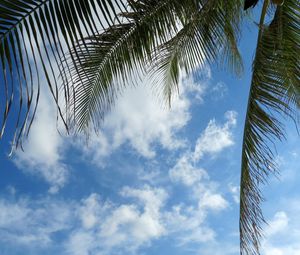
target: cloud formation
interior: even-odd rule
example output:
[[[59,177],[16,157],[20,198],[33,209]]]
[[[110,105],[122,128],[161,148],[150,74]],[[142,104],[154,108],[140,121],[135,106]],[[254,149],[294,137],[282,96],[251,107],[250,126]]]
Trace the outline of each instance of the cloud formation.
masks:
[[[225,113],[226,121],[224,125],[219,125],[215,119],[210,120],[206,128],[197,140],[194,152],[194,160],[197,161],[201,159],[205,154],[212,155],[212,156],[218,153],[224,149],[234,144],[232,135],[231,128],[235,127],[237,119],[237,113],[234,111],[229,111]]]
[[[60,254],[111,254],[112,250],[115,254],[122,254],[125,250],[131,254],[141,247],[162,236],[165,232],[160,211],[164,204],[167,194],[163,189],[146,186],[139,189],[126,187],[120,191],[121,196],[133,199],[137,201],[130,203],[114,203],[109,200],[103,202],[99,194],[93,193],[80,201],[60,201],[53,198],[46,198],[38,200],[21,199],[14,201],[3,199],[0,200],[0,228],[1,246],[6,247],[14,244],[15,249],[24,249],[37,251],[47,250],[51,251],[54,247],[59,247]],[[58,244],[56,235],[60,235],[60,241]]]
[[[200,102],[202,102],[202,98],[205,92],[205,81],[196,82],[192,77],[183,76],[179,86],[181,95],[174,98],[171,109],[166,106],[163,99],[154,92],[150,85],[152,83],[146,78],[143,83],[136,87],[128,87],[118,99],[112,111],[104,121],[102,130],[99,134],[98,139],[96,136],[91,139],[89,144],[85,149],[85,155],[90,158],[95,162],[102,162],[104,157],[106,157],[125,144],[129,144],[134,151],[146,158],[154,158],[156,154],[154,147],[158,145],[167,150],[174,150],[184,147],[186,142],[185,140],[177,136],[177,132],[186,126],[191,117],[189,110],[192,98],[196,98]],[[193,97],[189,96],[193,93]]]
[[[268,225],[265,230],[265,237],[262,243],[262,255],[283,255],[287,254],[292,255],[296,255],[300,254],[300,248],[299,239],[300,233],[299,214],[300,210],[299,203],[299,199],[285,200],[285,211],[277,211],[273,216],[269,222],[268,220]]]
[[[8,245],[29,247],[38,249],[43,248],[52,244],[52,234],[68,229],[72,215],[72,205],[67,205],[58,201],[48,201],[47,199],[37,202],[26,199],[21,199],[17,201],[11,201],[3,199],[0,199],[0,238],[3,246]]]
[[[44,251],[53,252],[55,248],[62,254],[82,255],[95,254],[101,254],[105,255],[112,254],[135,254],[142,248],[149,246],[153,242],[163,237],[177,240],[177,245],[182,246],[191,243],[197,243],[214,242],[215,233],[206,222],[208,210],[218,210],[223,208],[212,207],[200,203],[195,205],[179,204],[169,207],[167,205],[170,195],[164,188],[145,185],[137,188],[126,186],[119,191],[122,202],[104,200],[98,193],[92,193],[79,201],[71,200],[60,200],[50,197],[34,200],[24,198],[14,199],[0,199],[0,245],[5,248],[12,247],[25,251],[34,250],[37,254]],[[213,197],[213,204],[218,205],[217,198]]]
[[[209,176],[206,170],[199,166],[204,155],[208,155],[216,157],[220,152],[234,144],[232,131],[236,124],[237,113],[233,111],[227,111],[225,115],[226,122],[222,125],[217,123],[215,119],[210,120],[206,128],[199,136],[197,140],[193,151],[187,150],[181,155],[175,164],[169,171],[169,178],[175,183],[181,184],[185,186],[191,191],[191,195],[190,199],[196,200],[197,205],[182,204],[174,206],[172,212],[168,212],[168,219],[173,228],[177,232],[177,238],[180,244],[184,245],[191,242],[206,242],[215,240],[215,232],[204,223],[206,219],[209,211],[219,212],[227,208],[229,204],[220,192],[218,192],[216,183],[210,180]]]
[[[17,166],[25,172],[42,177],[47,182],[51,185],[49,192],[52,193],[56,193],[60,188],[64,186],[67,181],[68,173],[68,167],[63,162],[63,155],[66,150],[66,144],[56,128],[56,111],[52,100],[46,94],[42,93],[36,118],[33,124],[28,138],[23,145],[25,151],[17,150],[14,160]]]

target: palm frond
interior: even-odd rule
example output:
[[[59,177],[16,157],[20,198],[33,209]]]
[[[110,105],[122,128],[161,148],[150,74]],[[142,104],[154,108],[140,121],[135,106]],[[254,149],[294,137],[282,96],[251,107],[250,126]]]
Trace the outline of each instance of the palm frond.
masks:
[[[183,28],[170,40],[161,46],[161,51],[153,65],[158,66],[158,70],[154,68],[154,72],[161,72],[163,75],[163,93],[170,103],[171,97],[178,88],[179,70],[185,70],[188,74],[195,70],[204,63],[209,64],[216,64],[220,61],[238,74],[242,72],[243,66],[240,54],[238,50],[237,43],[239,35],[239,26],[241,22],[242,14],[241,9],[242,1],[236,1],[232,2],[211,0],[202,2],[200,7],[189,14],[189,19],[183,24]]]
[[[276,139],[280,140],[284,138],[284,126],[279,120],[280,117],[294,117],[296,106],[299,105],[299,61],[297,57],[299,53],[300,41],[300,5],[298,0],[286,0],[283,6],[278,6],[275,13],[273,20],[268,26],[261,24],[260,33],[255,59],[253,65],[253,73],[247,112],[245,123],[242,157],[241,189],[240,200],[240,222],[241,254],[253,255],[260,254],[260,240],[262,236],[262,226],[264,219],[260,205],[263,199],[260,188],[261,184],[266,182],[268,175],[277,171],[277,166],[273,144]]]
[[[71,77],[75,80],[75,84],[71,81],[65,86],[70,87],[70,84],[74,84],[75,96],[75,100],[70,100],[69,108],[73,114],[74,125],[77,131],[87,130],[91,123],[95,126],[99,125],[104,115],[110,108],[113,103],[116,96],[121,91],[129,76],[133,75],[134,70],[140,69],[142,72],[154,56],[158,46],[173,36],[176,32],[179,20],[185,18],[187,12],[197,7],[198,1],[192,0],[181,1],[177,0],[138,0],[140,1],[130,0],[128,3],[128,11],[119,14],[122,23],[112,26],[95,36],[89,36],[76,46],[80,49],[83,43],[87,47],[80,52],[77,59],[72,68],[72,73]],[[78,70],[74,69],[78,66]]]
[[[99,30],[99,24],[104,27],[111,26],[114,22],[111,18],[119,7],[124,9],[122,0],[8,0],[0,0],[0,77],[1,81],[4,85],[1,93],[3,97],[0,108],[3,112],[3,118],[0,131],[0,138],[3,136],[6,124],[12,108],[17,107],[17,117],[11,116],[15,121],[14,143],[17,147],[24,135],[27,135],[35,115],[39,98],[42,77],[45,78],[52,95],[57,105],[58,113],[67,127],[64,114],[59,105],[60,86],[57,81],[57,71],[65,78],[70,71],[68,67],[62,64],[67,58],[67,52],[74,48],[76,43],[84,38],[84,36],[95,35],[95,31]],[[70,95],[67,89],[64,94],[66,100]],[[106,18],[100,19],[99,14]]]

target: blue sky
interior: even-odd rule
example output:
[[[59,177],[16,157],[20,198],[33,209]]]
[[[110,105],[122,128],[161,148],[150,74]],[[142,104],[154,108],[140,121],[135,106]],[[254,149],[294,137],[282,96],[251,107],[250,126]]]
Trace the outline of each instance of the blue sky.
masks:
[[[80,137],[64,137],[57,132],[53,107],[47,93],[43,94],[37,117],[22,151],[17,151],[11,159],[7,157],[10,141],[7,135],[0,144],[0,254],[6,255],[25,254],[65,254],[86,255],[129,254],[220,255],[239,254],[239,240],[238,231],[240,160],[243,126],[250,80],[251,63],[254,52],[256,32],[255,27],[251,22],[244,29],[240,47],[245,61],[245,74],[239,79],[225,71],[212,67],[203,67],[201,79],[183,74],[180,84],[180,96],[174,99],[172,109],[168,109],[151,89],[150,80],[145,77],[138,88],[129,87],[119,99],[111,113],[107,115],[103,128],[98,135],[92,134],[88,141]],[[299,182],[299,138],[293,124],[287,122],[287,141],[278,144],[278,161],[282,170],[280,178],[270,178],[269,184],[263,188],[266,200],[263,206],[269,225],[265,227],[265,238],[262,242],[263,255],[300,254],[300,224],[296,218],[300,211]]]

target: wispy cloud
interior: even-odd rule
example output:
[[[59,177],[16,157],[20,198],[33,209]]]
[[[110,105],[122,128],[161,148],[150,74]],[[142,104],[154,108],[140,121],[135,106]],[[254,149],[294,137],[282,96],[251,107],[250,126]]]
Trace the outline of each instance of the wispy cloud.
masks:
[[[18,246],[18,245],[39,249],[48,246],[52,244],[52,240],[51,236],[56,233],[67,229],[72,215],[72,207],[58,201],[50,201],[44,200],[36,202],[26,199],[22,199],[15,201],[10,201],[2,199],[0,201],[0,234],[2,245]]]
[[[192,242],[215,241],[215,233],[213,229],[209,228],[207,224],[204,224],[209,211],[222,211],[228,207],[228,203],[221,193],[218,192],[216,183],[210,180],[209,176],[206,170],[201,167],[201,160],[205,155],[216,156],[222,151],[234,144],[232,130],[235,127],[237,114],[233,111],[229,111],[225,113],[226,122],[222,125],[217,123],[215,119],[210,121],[205,129],[200,135],[196,142],[195,147],[193,151],[187,150],[181,155],[173,167],[169,171],[169,177],[173,182],[185,185],[192,193],[192,197],[189,198],[197,201],[197,205],[182,204],[174,206],[172,212],[168,213],[168,218],[170,223],[177,232],[177,237],[182,245]]]
[[[218,101],[218,100],[222,99],[228,95],[228,88],[226,84],[222,82],[218,82],[215,86],[214,85],[211,91],[211,96],[214,101]]]
[[[26,173],[28,173],[42,177],[47,182],[51,185],[49,192],[52,193],[56,193],[59,189],[65,185],[68,175],[68,167],[63,162],[63,155],[67,148],[63,138],[60,135],[56,127],[56,110],[53,102],[46,94],[42,93],[36,118],[33,123],[29,137],[24,144],[24,151],[17,150],[14,160],[15,164]]]

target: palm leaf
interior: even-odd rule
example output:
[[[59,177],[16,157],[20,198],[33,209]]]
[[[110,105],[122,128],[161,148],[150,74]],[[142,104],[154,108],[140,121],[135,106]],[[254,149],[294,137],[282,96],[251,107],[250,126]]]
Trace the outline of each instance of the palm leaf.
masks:
[[[263,199],[260,189],[260,184],[265,183],[269,174],[278,171],[275,158],[275,152],[272,148],[275,140],[284,138],[284,129],[283,125],[279,120],[280,117],[295,117],[296,111],[296,107],[299,103],[299,61],[297,57],[299,53],[300,41],[300,5],[298,0],[286,0],[283,6],[278,6],[272,22],[267,26],[261,23],[256,54],[253,66],[253,73],[244,132],[242,156],[241,191],[240,202],[240,220],[241,254],[260,254],[259,250],[262,233],[262,226],[264,219],[260,206]],[[268,4],[265,0],[265,11]]]
[[[99,25],[105,28],[114,24],[112,18],[118,9],[124,8],[122,0],[17,0],[0,0],[0,78],[4,85],[2,94],[4,98],[1,101],[1,108],[3,111],[3,118],[0,133],[0,138],[3,136],[6,124],[10,113],[13,106],[18,108],[16,120],[14,140],[13,144],[18,145],[22,137],[28,133],[37,108],[40,93],[41,79],[45,78],[51,93],[57,105],[58,113],[67,127],[66,119],[59,105],[59,86],[57,82],[57,69],[62,77],[66,77],[70,71],[65,64],[67,56],[67,52],[75,48],[76,43],[88,35],[92,36],[99,29]],[[64,93],[65,100],[68,100],[70,91],[66,89]],[[100,20],[99,14],[101,14],[104,18]]]
[[[69,107],[71,114],[73,114],[74,125],[77,131],[88,130],[91,123],[97,127],[101,122],[105,113],[109,110],[117,95],[124,87],[128,78],[133,75],[139,75],[133,70],[138,70],[145,71],[144,67],[148,65],[157,53],[157,47],[162,43],[167,41],[176,33],[178,25],[178,21],[185,18],[187,13],[198,8],[200,1],[190,0],[183,1],[175,0],[143,0],[136,1],[130,0],[128,3],[128,11],[119,13],[122,23],[112,26],[96,36],[90,36],[86,38],[77,45],[79,49],[84,43],[87,47],[81,51],[74,65],[72,63],[72,74],[69,78],[74,78],[75,83],[69,80],[67,87],[74,85],[75,95],[74,100],[70,100]]]
[[[154,68],[154,74],[161,71],[163,78],[163,94],[171,104],[171,97],[178,88],[179,76],[180,70],[184,70],[188,74],[194,71],[200,66],[204,64],[216,64],[218,59],[231,69],[238,74],[242,73],[243,66],[240,54],[238,50],[237,43],[239,32],[239,27],[242,16],[241,7],[243,1],[236,1],[232,2],[211,0],[202,3],[200,10],[195,10],[189,14],[189,19],[183,24],[183,28],[170,40],[161,47],[161,51],[157,59],[153,65],[158,66],[158,70]]]

